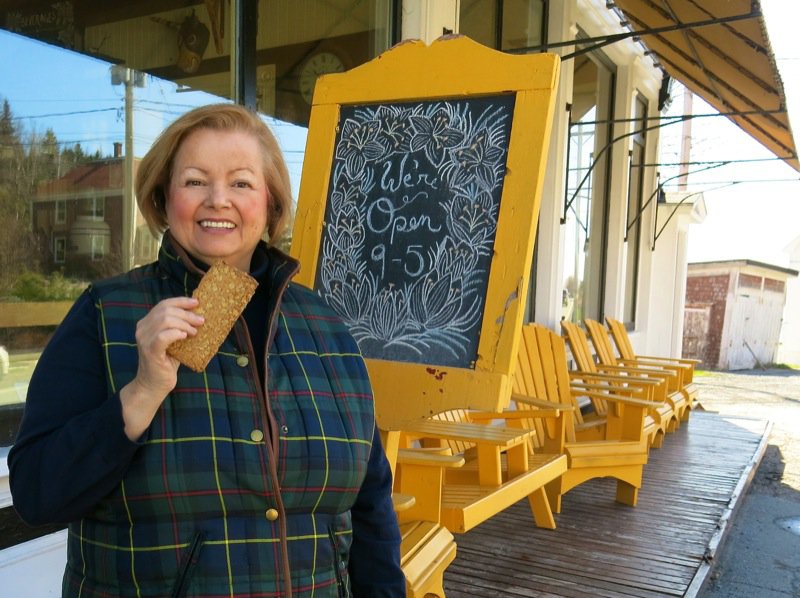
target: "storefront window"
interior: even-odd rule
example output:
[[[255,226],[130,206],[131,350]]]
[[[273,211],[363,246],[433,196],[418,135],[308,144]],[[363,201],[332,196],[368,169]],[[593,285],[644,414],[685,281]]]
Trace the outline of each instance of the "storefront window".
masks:
[[[546,13],[546,0],[461,0],[460,9],[459,32],[489,47],[507,51],[523,51],[528,48],[535,48],[541,46],[545,37]]]
[[[625,275],[624,323],[633,325],[635,321],[637,302],[637,292],[639,273],[639,260],[642,238],[642,213],[645,165],[647,113],[647,103],[643,98],[637,97],[635,104],[635,121],[633,125],[636,131],[634,135],[630,152],[630,164],[625,243],[626,260]]]
[[[154,260],[157,244],[135,206],[132,181],[137,164],[163,128],[181,114],[199,105],[234,100],[232,64],[256,87],[256,106],[275,132],[285,152],[295,195],[298,191],[311,99],[318,74],[353,68],[386,50],[395,40],[396,0],[240,0],[205,2],[197,0],[133,0],[122,2],[0,0],[0,131],[0,293],[0,343],[10,354],[9,374],[0,379],[0,420],[9,409],[19,416],[36,358],[71,304],[91,280],[112,275]],[[238,7],[255,4],[258,17],[254,63],[240,55],[234,15]],[[11,445],[15,430],[0,438],[0,447]]]
[[[611,70],[598,60],[584,55],[574,58],[574,91],[571,109],[565,211],[566,241],[563,318],[580,323],[585,318],[602,319],[607,241],[609,150],[613,101],[614,76]]]

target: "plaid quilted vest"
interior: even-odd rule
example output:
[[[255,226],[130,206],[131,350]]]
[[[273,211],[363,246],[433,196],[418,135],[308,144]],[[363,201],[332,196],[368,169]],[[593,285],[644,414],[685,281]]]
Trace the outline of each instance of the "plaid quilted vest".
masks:
[[[348,554],[352,536],[349,512],[366,472],[374,425],[372,396],[366,369],[354,340],[335,316],[312,292],[288,282],[298,266],[279,251],[260,249],[269,252],[270,274],[259,284],[269,284],[274,309],[263,317],[269,318],[268,355],[254,355],[244,321],[240,319],[204,372],[196,373],[181,365],[177,385],[161,406],[121,484],[86,517],[70,525],[67,567],[64,582],[64,596],[109,597],[202,596],[208,597],[303,596],[348,596]],[[189,260],[179,258],[167,235],[157,262],[93,286],[110,394],[116,393],[136,375],[135,323],[163,298],[190,294],[200,279]],[[266,398],[259,383],[258,367],[266,367]]]

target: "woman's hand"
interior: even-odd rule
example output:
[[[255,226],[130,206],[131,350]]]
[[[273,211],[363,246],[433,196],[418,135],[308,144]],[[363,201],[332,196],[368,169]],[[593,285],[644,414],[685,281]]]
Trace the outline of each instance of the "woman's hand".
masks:
[[[195,335],[198,327],[203,324],[203,317],[190,311],[197,306],[197,300],[189,297],[177,297],[161,301],[143,318],[137,324],[135,336],[138,350],[138,367],[136,377],[119,391],[126,434],[132,441],[138,439],[149,425],[162,402],[177,383],[177,370],[180,363],[166,353],[167,347],[174,342]]]

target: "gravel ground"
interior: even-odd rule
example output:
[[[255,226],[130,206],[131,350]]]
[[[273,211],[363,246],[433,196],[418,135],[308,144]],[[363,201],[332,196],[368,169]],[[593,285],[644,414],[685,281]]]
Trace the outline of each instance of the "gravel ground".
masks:
[[[773,598],[800,597],[800,371],[779,369],[730,372],[709,372],[694,378],[700,388],[700,402],[706,410],[726,414],[770,420],[773,425],[768,447],[747,494],[741,504],[716,560],[710,580],[699,596],[703,598]]]

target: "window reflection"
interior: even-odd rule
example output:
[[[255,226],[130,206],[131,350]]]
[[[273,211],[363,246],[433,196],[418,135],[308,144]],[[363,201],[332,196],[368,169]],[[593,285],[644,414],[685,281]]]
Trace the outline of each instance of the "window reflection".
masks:
[[[129,84],[120,75],[119,66],[54,45],[0,30],[0,54],[16,58],[0,64],[0,80],[8,82],[2,90],[0,121],[0,224],[5,232],[0,237],[0,344],[8,355],[8,371],[0,380],[0,427],[5,431],[0,446],[10,444],[25,396],[29,379],[43,346],[74,300],[93,279],[113,275],[125,269],[123,239],[131,239],[134,250],[128,257],[132,266],[153,260],[156,243],[135,209],[130,220],[123,215],[135,200],[125,192],[138,160],[166,124],[191,107],[221,99],[203,92],[182,92],[177,84],[125,68],[131,75]],[[42,93],[42,82],[47,81],[47,93]]]
[[[244,60],[237,55],[231,2],[224,0],[134,0],[118,3],[71,0],[63,2],[0,0],[0,55],[14,59],[0,61],[0,191],[0,344],[9,355],[9,370],[0,380],[0,406],[21,406],[38,355],[75,298],[92,279],[108,276],[155,259],[158,245],[135,206],[131,183],[139,160],[167,124],[194,106],[232,99],[231,60]],[[284,149],[295,195],[298,191],[310,105],[318,75],[353,68],[390,47],[393,37],[394,0],[257,0],[259,17],[255,61],[245,75],[255,79],[257,104]],[[14,439],[0,438],[0,447]]]
[[[89,282],[154,260],[159,246],[136,208],[132,182],[138,163],[163,128],[181,114],[196,106],[231,99],[231,65],[233,59],[256,84],[257,107],[271,126],[285,154],[295,195],[299,187],[310,106],[317,75],[341,68],[324,56],[336,56],[343,68],[352,68],[389,48],[394,0],[160,0],[127,0],[123,2],[0,0],[0,195],[0,405],[0,486],[8,448],[14,442],[32,372],[49,337]],[[231,43],[235,36],[230,8],[241,2],[258,2],[257,64],[243,60]],[[19,522],[7,501],[0,509],[0,526],[11,545],[56,530],[50,527],[30,529]],[[0,488],[0,502],[9,498]]]
[[[545,0],[460,0],[459,32],[486,46],[506,51],[522,50],[541,46],[545,37],[546,16],[545,12],[546,4]]]
[[[641,97],[636,98],[634,111],[635,121],[633,125],[637,131],[632,138],[632,146],[630,152],[630,162],[628,196],[625,242],[625,285],[624,322],[631,325],[635,323],[637,300],[637,293],[639,274],[639,262],[642,239],[642,219],[646,148],[647,102]]]
[[[564,292],[562,317],[578,323],[585,318],[602,320],[602,309],[605,277],[608,194],[607,184],[610,161],[611,124],[613,100],[613,74],[607,67],[593,58],[582,56],[574,60],[574,89],[570,120],[570,133],[569,137],[565,229],[566,240]]]

